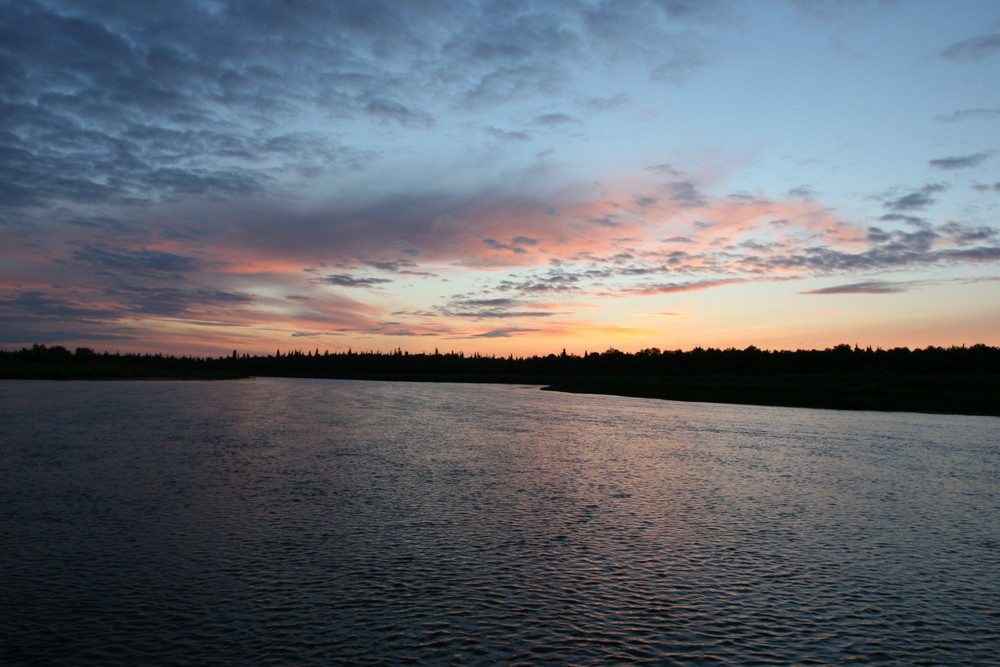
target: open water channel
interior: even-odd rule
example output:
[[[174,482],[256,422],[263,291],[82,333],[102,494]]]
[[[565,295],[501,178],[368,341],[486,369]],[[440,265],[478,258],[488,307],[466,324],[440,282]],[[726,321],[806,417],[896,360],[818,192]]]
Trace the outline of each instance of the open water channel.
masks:
[[[1000,422],[999,418],[754,407],[545,392],[529,387],[268,378],[225,382],[0,382],[0,664],[104,665],[515,664],[995,664],[1000,652]]]

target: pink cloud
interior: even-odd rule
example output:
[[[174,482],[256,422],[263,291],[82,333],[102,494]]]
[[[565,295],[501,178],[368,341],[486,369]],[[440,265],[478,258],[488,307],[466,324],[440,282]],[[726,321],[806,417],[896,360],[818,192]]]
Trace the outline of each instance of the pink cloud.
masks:
[[[705,280],[677,283],[668,283],[652,284],[644,286],[632,288],[627,288],[620,291],[619,294],[640,295],[649,295],[678,293],[703,290],[727,285],[738,284],[748,282],[748,279],[713,279],[709,280]]]
[[[801,294],[825,295],[830,294],[891,294],[909,291],[914,283],[895,283],[884,281],[871,281],[865,282],[834,286],[799,293]]]

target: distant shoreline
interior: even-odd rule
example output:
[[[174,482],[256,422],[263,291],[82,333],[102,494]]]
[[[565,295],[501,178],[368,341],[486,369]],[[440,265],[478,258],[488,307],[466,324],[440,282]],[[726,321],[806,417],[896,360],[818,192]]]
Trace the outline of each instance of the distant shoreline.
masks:
[[[624,376],[544,378],[529,376],[497,376],[382,374],[345,376],[310,377],[305,379],[349,379],[370,381],[443,382],[481,384],[528,384],[538,386],[544,391],[620,396],[689,402],[887,412],[906,412],[1000,417],[1000,377],[988,375],[872,376],[691,376],[657,377]],[[252,379],[256,377],[303,377],[279,375],[258,376],[216,375],[205,374],[188,376],[40,376],[3,379],[67,381],[211,381]]]
[[[695,349],[688,352],[650,349],[631,354],[612,349],[602,353],[566,354],[516,358],[444,353],[425,354],[362,352],[297,352],[260,356],[234,354],[216,358],[175,357],[159,354],[112,354],[79,347],[74,353],[60,346],[37,345],[17,351],[0,351],[0,379],[95,380],[220,380],[265,377],[527,384],[543,386],[544,390],[718,403],[857,410],[1000,416],[1000,348],[980,345],[969,347],[876,350],[841,345],[824,350],[766,351],[751,346],[744,349]]]
[[[649,378],[640,377],[578,378],[555,382],[543,389],[549,391],[614,395],[669,400],[784,407],[794,407],[847,410],[902,412],[1000,417],[1000,378],[988,376],[936,375],[932,376],[742,376]]]

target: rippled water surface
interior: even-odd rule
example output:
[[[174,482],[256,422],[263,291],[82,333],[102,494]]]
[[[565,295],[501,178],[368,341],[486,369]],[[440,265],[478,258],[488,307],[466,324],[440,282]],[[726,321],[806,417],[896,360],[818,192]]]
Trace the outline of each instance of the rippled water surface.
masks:
[[[997,664],[1000,649],[1000,418],[868,413],[688,403],[553,393],[515,386],[258,379],[232,382],[0,382],[0,662],[7,664],[608,664],[647,661],[652,664]]]

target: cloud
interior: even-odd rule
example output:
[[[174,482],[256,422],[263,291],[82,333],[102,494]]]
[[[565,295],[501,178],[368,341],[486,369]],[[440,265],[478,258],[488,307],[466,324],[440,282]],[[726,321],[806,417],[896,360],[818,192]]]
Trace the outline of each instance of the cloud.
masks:
[[[645,167],[646,171],[656,174],[661,174],[672,177],[678,177],[683,175],[683,172],[677,169],[673,165],[666,163],[661,163],[663,164],[652,165]]]
[[[886,231],[878,227],[868,227],[868,240],[883,251],[900,251],[904,250],[922,252],[930,250],[934,242],[940,238],[940,234],[919,219],[915,219],[918,230],[910,232],[899,230]]]
[[[976,108],[968,109],[958,110],[950,114],[936,116],[935,119],[942,122],[956,122],[970,120],[985,120],[994,118],[1000,115],[1000,108]]]
[[[619,93],[610,97],[598,97],[592,98],[586,101],[586,106],[591,109],[597,111],[607,111],[616,109],[629,104],[630,102],[629,96],[623,93]]]
[[[983,262],[1000,260],[1000,247],[975,247],[977,248],[944,250],[939,253],[940,258],[948,260],[976,262]]]
[[[945,184],[887,191],[871,214],[836,198],[822,203],[810,185],[792,186],[815,178],[767,187],[768,173],[720,134],[706,146],[704,135],[654,131],[694,122],[678,99],[708,88],[673,89],[728,51],[723,35],[756,23],[738,3],[673,0],[443,3],[175,1],[166,9],[150,3],[60,0],[0,2],[0,171],[0,245],[4,270],[0,288],[4,331],[64,331],[150,339],[184,334],[204,345],[199,327],[220,326],[286,341],[293,336],[513,336],[539,330],[480,326],[478,321],[521,322],[555,331],[554,314],[584,310],[606,295],[671,294],[749,281],[836,276],[862,271],[995,261],[998,243],[987,200],[930,212]],[[986,155],[945,145],[932,168],[950,170],[987,165]],[[945,48],[948,58],[970,60],[996,53],[988,35]],[[1000,109],[968,107],[939,118],[945,122],[996,118]],[[953,194],[989,199],[1000,187],[989,181]],[[576,132],[594,129],[585,143]]]
[[[418,267],[417,263],[411,260],[401,259],[390,261],[366,261],[367,264],[382,271],[400,273],[410,273],[409,269],[412,267]]]
[[[183,197],[228,198],[262,194],[275,183],[278,171],[325,172],[358,167],[368,159],[362,150],[339,147],[328,139],[306,134],[279,134],[248,136],[228,128],[223,133],[202,122],[201,129],[174,129],[130,122],[126,111],[112,110],[85,125],[78,120],[90,107],[49,108],[2,101],[9,131],[0,137],[0,162],[10,174],[1,187],[4,207],[50,206],[57,202],[130,204],[167,201]],[[117,121],[104,117],[114,112],[125,116]]]
[[[408,107],[402,104],[382,99],[376,99],[369,102],[365,107],[365,111],[383,121],[392,121],[407,127],[422,128],[432,128],[436,123],[434,118],[428,113]]]
[[[494,298],[490,299],[468,299],[456,302],[453,302],[464,306],[483,307],[481,306],[496,307],[509,307],[516,304],[515,300],[507,298]]]
[[[209,312],[221,311],[229,313],[234,306],[251,304],[256,300],[249,295],[222,291],[205,287],[182,288],[168,287],[142,287],[134,286],[121,286],[105,291],[108,296],[117,298],[123,309],[131,316],[138,314],[153,315],[163,317],[174,317],[185,316],[193,312]]]
[[[717,21],[724,17],[728,9],[723,3],[668,2],[664,3],[641,3],[637,6],[622,5],[618,3],[604,3],[596,5],[582,16],[589,34],[599,42],[631,45],[617,57],[649,63],[651,80],[681,84],[709,61],[710,50],[704,47],[712,40],[707,34],[697,40],[693,34],[679,34],[670,28],[683,19],[695,23],[706,20]]]
[[[982,225],[972,225],[956,222],[949,222],[940,227],[941,232],[951,237],[956,244],[965,246],[964,245],[994,241],[1000,236],[1000,231],[990,227]]]
[[[6,131],[0,138],[0,162],[8,175],[0,189],[4,206],[46,206],[57,200],[72,202],[138,202],[193,195],[233,197],[262,192],[271,187],[275,170],[314,174],[357,168],[370,158],[368,151],[341,146],[316,132],[288,131],[284,121],[322,108],[357,118],[362,114],[408,126],[427,127],[434,120],[413,106],[375,95],[359,104],[372,89],[386,89],[392,76],[378,68],[361,77],[360,51],[374,46],[372,25],[379,24],[379,36],[391,39],[395,52],[410,52],[417,42],[404,33],[427,23],[416,16],[405,17],[372,3],[363,10],[334,7],[274,13],[233,3],[210,8],[201,3],[177,0],[168,12],[136,11],[131,6],[109,3],[73,4],[57,1],[43,5],[32,2],[6,4],[0,10],[2,40],[10,63],[0,95]],[[402,29],[398,17],[415,27]]]
[[[458,83],[457,89],[465,91],[465,106],[478,107],[487,104],[507,104],[529,97],[545,99],[566,91],[574,84],[570,63],[589,63],[597,70],[620,64],[644,66],[651,78],[680,81],[694,74],[709,58],[711,38],[701,27],[726,19],[728,12],[724,5],[679,11],[676,3],[640,1],[625,8],[612,3],[597,4],[576,2],[516,4],[492,3],[473,5],[478,11],[451,10],[465,20],[451,21],[461,27],[449,36],[445,49],[452,71],[441,72],[441,77]]]
[[[889,294],[905,292],[910,290],[912,283],[897,283],[885,281],[871,281],[827,287],[809,291],[799,292],[801,294],[827,295],[832,294]]]
[[[365,259],[364,264],[383,272],[414,276],[434,277],[436,274],[428,271],[416,270],[419,266],[415,261],[406,258],[385,261]],[[401,251],[406,252],[407,248]]]
[[[491,126],[482,128],[485,133],[503,142],[513,143],[514,142],[526,142],[532,140],[529,133],[522,131],[507,131]]]
[[[7,3],[0,9],[0,37],[7,55],[0,101],[6,131],[0,137],[0,165],[8,176],[0,184],[0,208],[52,207],[58,203],[131,205],[175,201],[289,197],[295,194],[292,175],[304,181],[367,169],[378,161],[381,152],[360,138],[375,123],[423,133],[439,126],[438,114],[470,113],[486,104],[505,105],[524,98],[561,99],[578,83],[566,62],[603,66],[615,62],[641,63],[653,77],[685,53],[684,69],[701,60],[698,33],[728,16],[721,5],[711,10],[646,1],[628,10],[571,2],[519,7],[492,3],[450,6],[443,22],[441,7],[380,2],[282,5],[176,0],[168,13],[137,8],[133,3],[78,3],[56,1]],[[535,114],[533,125],[552,128],[581,122],[569,112]],[[504,142],[526,142],[530,134],[486,125],[483,131]],[[604,99],[606,109],[622,104],[627,97],[620,92]]]
[[[369,288],[381,284],[392,282],[390,279],[386,279],[366,277],[357,277],[346,274],[331,274],[320,278],[320,281],[327,284],[345,287],[364,287]]]
[[[368,330],[376,326],[379,318],[385,314],[385,309],[339,294],[326,293],[317,295],[311,294],[293,294],[281,296],[257,296],[254,311],[243,315],[244,321],[263,323],[270,327],[304,331],[313,330],[328,331],[332,328],[356,331]]]
[[[111,247],[102,243],[83,244],[81,248],[72,252],[72,257],[78,261],[90,263],[114,273],[128,273],[140,275],[149,275],[166,273],[179,274],[198,270],[203,264],[199,259],[158,250],[119,248]]]
[[[517,245],[511,244],[503,244],[491,238],[483,239],[483,243],[489,247],[496,250],[506,250],[517,253],[526,254],[527,250]]]
[[[704,195],[698,191],[692,183],[679,181],[665,184],[664,188],[670,200],[677,202],[683,206],[692,208],[706,206],[708,202]]]
[[[975,36],[955,43],[940,51],[941,56],[949,59],[977,61],[986,59],[1000,52],[1000,32]]]
[[[183,288],[149,288],[126,286],[95,293],[90,289],[59,289],[23,291],[0,299],[0,343],[17,343],[77,340],[113,341],[118,340],[133,340],[140,336],[140,329],[124,324],[143,317],[180,318],[200,314],[224,313],[227,321],[211,322],[212,326],[233,325],[231,318],[235,316],[234,306],[252,304],[253,298],[248,295],[223,291],[205,287]],[[102,304],[98,308],[90,304]]]
[[[100,308],[84,305],[78,300],[50,295],[43,291],[32,290],[19,292],[10,297],[0,298],[0,312],[6,320],[15,316],[58,320],[65,323],[74,322],[93,322],[116,317],[120,312],[112,308]]]
[[[524,318],[547,317],[558,314],[554,312],[536,311],[510,311],[499,309],[494,310],[490,309],[480,309],[468,311],[445,311],[449,316],[479,320],[518,318]]]
[[[856,252],[825,246],[807,247],[788,254],[777,253],[761,256],[749,256],[741,258],[728,257],[728,267],[770,276],[781,271],[794,271],[804,275],[823,275],[859,271],[873,271],[904,267],[916,267],[933,264],[947,264],[955,262],[989,262],[1000,258],[1000,247],[985,245],[969,248],[935,247],[945,239],[953,242],[972,243],[974,239],[989,241],[996,238],[996,230],[973,231],[962,228],[942,227],[920,229],[914,232],[895,230],[888,232],[874,228],[869,233],[867,249]]]
[[[904,211],[924,209],[935,203],[937,201],[930,195],[947,190],[948,186],[943,184],[928,184],[919,190],[888,201],[884,204],[887,208],[897,211]]]
[[[96,216],[75,217],[67,220],[67,224],[98,230],[106,231],[117,234],[132,233],[138,231],[135,226],[113,217],[98,215]]]
[[[549,270],[540,275],[534,273],[525,278],[519,279],[503,279],[496,284],[496,289],[503,292],[519,292],[529,294],[534,294],[550,292],[568,292],[580,289],[580,284],[583,279],[594,276],[594,272],[590,271],[572,272],[558,268]],[[602,271],[600,275],[606,275]]]
[[[642,223],[639,214],[621,208],[618,195],[598,199],[585,183],[552,187],[540,171],[532,167],[520,171],[510,170],[498,178],[447,189],[445,184],[419,184],[415,187],[347,193],[334,201],[300,211],[280,203],[217,207],[203,206],[195,213],[215,228],[229,246],[243,253],[310,263],[333,262],[345,268],[375,262],[413,261],[426,268],[436,262],[458,263],[463,266],[524,266],[586,249],[598,249],[615,238],[638,232]]]
[[[928,164],[933,167],[941,169],[950,170],[969,168],[977,166],[987,159],[992,154],[991,150],[970,155],[950,157],[930,160]]]
[[[501,328],[496,328],[483,332],[466,336],[468,338],[507,338],[525,334],[533,334],[539,331],[539,329],[515,327],[503,327]]]
[[[580,121],[570,115],[563,113],[551,113],[537,116],[531,122],[532,125],[546,127],[556,127],[568,124],[579,123]]]
[[[512,310],[517,307],[523,307],[523,302],[509,298],[489,298],[485,299],[456,299],[451,301],[447,307],[440,309],[443,314],[452,317],[469,318],[478,320],[490,319],[548,317],[556,314],[555,312],[538,309],[526,310]]]
[[[894,222],[903,222],[913,226],[925,226],[929,223],[923,218],[906,214],[894,213],[886,214],[879,217],[879,221]],[[872,239],[870,231],[874,228],[869,228],[869,239]]]
[[[818,193],[811,186],[805,185],[804,185],[788,190],[788,196],[795,199],[807,200],[811,200],[817,197]]]
[[[492,238],[486,238],[482,240],[483,244],[492,249],[502,251],[508,251],[524,255],[530,253],[526,248],[537,247],[541,243],[540,239],[523,236],[516,236],[510,239],[509,243],[503,243]]]
[[[615,214],[610,213],[596,218],[589,218],[588,222],[605,227],[618,227],[622,225]]]
[[[679,293],[709,289],[716,287],[746,282],[746,279],[708,279],[704,280],[678,283],[666,283],[650,284],[633,288],[628,288],[621,290],[621,293],[647,295]]]

